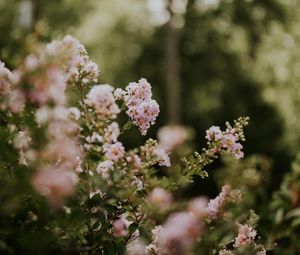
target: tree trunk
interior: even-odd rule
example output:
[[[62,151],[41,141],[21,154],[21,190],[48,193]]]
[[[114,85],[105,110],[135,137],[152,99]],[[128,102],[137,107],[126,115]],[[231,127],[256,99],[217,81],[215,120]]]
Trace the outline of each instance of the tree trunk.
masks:
[[[172,2],[174,0],[169,0],[167,8],[170,14],[170,19],[166,25],[165,30],[165,71],[166,93],[167,117],[168,124],[181,124],[181,90],[180,67],[179,45],[178,30],[174,26],[173,22],[174,14],[171,8]]]

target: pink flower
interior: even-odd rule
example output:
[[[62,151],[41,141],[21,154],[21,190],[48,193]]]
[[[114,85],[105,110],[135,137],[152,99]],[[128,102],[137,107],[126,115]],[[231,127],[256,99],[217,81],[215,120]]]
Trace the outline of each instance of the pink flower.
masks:
[[[93,135],[87,136],[85,140],[89,143],[93,143],[98,142],[102,143],[104,139],[103,138],[103,137],[96,132],[95,131],[91,134]]]
[[[200,219],[207,217],[209,213],[208,206],[208,199],[205,197],[198,197],[191,200],[188,205],[188,210],[193,213],[194,213],[195,216]]]
[[[31,54],[27,56],[24,62],[25,69],[29,71],[33,71],[33,70],[37,69],[40,63],[39,64],[39,60],[37,56],[33,54]]]
[[[136,169],[140,169],[142,167],[142,163],[141,159],[138,155],[134,155],[133,158],[133,167]]]
[[[119,107],[118,106],[115,102],[115,100],[112,91],[113,93],[113,87],[107,84],[103,84],[105,85],[95,85],[89,92],[85,101],[86,104],[94,108],[99,118],[104,119],[108,119],[106,118],[112,119],[116,118],[116,116],[120,111]]]
[[[142,135],[146,135],[147,131],[148,130],[150,126],[154,124],[157,116],[158,116],[159,112],[159,107],[156,101],[154,100],[148,100],[142,102],[135,106],[135,104],[133,107],[129,107],[127,111],[126,112],[132,119],[134,124],[138,126],[140,131]]]
[[[230,133],[225,134],[222,138],[222,142],[221,142],[223,147],[225,148],[229,148],[230,147],[237,142],[237,138],[234,134]]]
[[[74,107],[70,107],[68,110],[69,112],[69,116],[72,118],[70,119],[79,120],[81,115],[81,114],[78,108]]]
[[[120,131],[119,126],[117,122],[113,122],[105,128],[105,131],[104,138],[107,143],[117,142],[117,139],[120,134]]]
[[[230,190],[231,190],[230,186],[226,185],[222,187],[222,191],[221,192],[215,199],[211,199],[208,204],[208,211],[211,219],[217,219],[222,213],[223,208],[230,195]]]
[[[206,139],[211,142],[219,142],[218,148],[215,150],[218,151],[222,149],[225,149],[230,153],[237,159],[243,158],[244,154],[242,150],[243,146],[238,142],[239,138],[239,137],[235,130],[231,128],[231,129],[227,128],[226,132],[222,132],[218,126],[213,126],[207,130],[206,133]]]
[[[37,171],[33,178],[33,185],[38,192],[42,195],[47,197],[54,206],[58,206],[62,205],[64,197],[72,195],[75,191],[75,187],[78,181],[77,175],[73,172],[60,170],[61,169],[50,168],[47,168]]]
[[[73,84],[80,82],[84,85],[94,82],[97,82],[97,78],[99,74],[99,68],[94,62],[90,60],[84,47],[78,40],[71,36],[67,34],[62,41],[53,41],[47,45],[47,54],[57,61],[58,64],[66,65],[66,82]]]
[[[0,95],[7,95],[10,90],[10,76],[12,75],[10,71],[6,68],[4,63],[1,60],[0,62]]]
[[[134,82],[129,83],[129,84],[125,89],[127,93],[125,93],[125,101],[130,105],[137,105],[137,104],[142,102],[143,101],[150,100],[152,96],[151,86],[150,83],[148,83],[146,79],[142,78],[143,79],[140,79],[138,83]]]
[[[132,241],[127,245],[127,253],[125,254],[130,255],[145,255],[145,243],[139,239],[136,239]]]
[[[163,226],[163,228],[159,231],[157,239],[157,246],[159,251],[162,252],[158,254],[168,255],[166,254],[186,254],[186,252],[190,250],[195,242],[197,237],[203,233],[204,229],[204,223],[196,218],[193,213],[186,212],[182,212],[171,215]]]
[[[19,72],[16,72],[12,73],[6,68],[4,63],[0,61],[0,109],[8,109],[12,111],[13,112],[19,112],[23,110],[25,102],[25,97],[24,93],[20,90],[14,87],[13,86],[15,80],[18,80],[17,75],[19,78]]]
[[[222,141],[221,142],[222,147],[227,149],[227,151],[234,155],[237,159],[243,158],[244,154],[242,151],[243,147],[239,142],[238,144],[238,139],[236,135],[231,132],[230,133],[226,133],[223,137]]]
[[[66,170],[74,170],[78,165],[78,158],[82,158],[83,151],[79,144],[74,140],[67,137],[63,138],[65,139],[54,140],[54,138],[45,148],[42,152],[41,155],[41,159],[48,160],[50,160],[56,164],[54,165],[58,165]]]
[[[96,169],[97,172],[101,175],[103,179],[108,179],[110,175],[109,176],[109,171],[113,169],[113,161],[109,160],[105,160],[105,161],[99,163]]]
[[[238,231],[238,235],[235,239],[234,247],[238,247],[250,245],[253,241],[255,238],[257,233],[255,229],[254,228],[249,226],[250,225],[241,225],[240,223]]]
[[[126,87],[123,91],[119,89],[115,91],[115,95],[117,99],[123,99],[127,107],[128,108],[126,112],[133,122],[139,129],[142,135],[146,135],[147,131],[151,125],[153,125],[159,113],[159,106],[156,101],[151,99],[152,95],[151,89],[151,85],[147,81],[146,79],[140,79],[138,83],[132,82]]]
[[[128,235],[129,233],[128,229],[132,222],[128,221],[125,216],[126,215],[123,215],[113,223],[113,235],[116,237],[124,237]]]
[[[14,144],[17,149],[22,150],[28,148],[30,143],[32,140],[30,136],[29,135],[28,130],[24,130],[26,131],[19,131],[17,136],[16,136],[14,140]]]
[[[43,105],[49,102],[53,102],[59,104],[65,104],[65,97],[64,93],[66,85],[65,80],[65,75],[62,69],[58,66],[52,65],[46,66],[45,72],[39,72],[35,74],[29,75],[27,78],[28,83],[32,84],[33,88],[29,91],[28,90],[28,95],[31,101],[40,104],[38,105]]]
[[[142,190],[144,188],[144,184],[142,180],[139,178],[135,176],[133,176],[134,181],[133,179],[132,183],[135,187],[136,185],[137,190]]]
[[[22,111],[24,108],[26,101],[24,93],[20,90],[16,89],[13,89],[10,94],[8,101],[9,108],[11,111],[16,113]]]
[[[114,92],[114,95],[117,100],[119,100],[123,98],[124,94],[123,90],[121,88],[117,88]]]
[[[163,147],[168,151],[170,151],[176,148],[182,144],[184,143],[188,136],[187,131],[184,127],[180,126],[165,126],[161,128],[160,128],[158,132],[158,136],[159,144]]]
[[[165,149],[160,146],[157,146],[154,150],[153,152],[156,157],[158,158],[158,162],[160,166],[164,166],[169,167],[171,166],[170,159],[168,154],[165,150]]]
[[[172,194],[162,188],[154,188],[150,193],[148,196],[148,201],[152,204],[153,204],[157,206],[161,209],[166,209],[172,204],[173,198]]]
[[[108,160],[117,161],[123,157],[125,152],[124,146],[119,142],[117,142],[113,144],[104,144],[103,146],[105,154]]]
[[[223,138],[223,134],[220,128],[221,127],[215,126],[210,127],[206,132],[206,134],[205,138],[209,141],[218,141],[222,139]]]

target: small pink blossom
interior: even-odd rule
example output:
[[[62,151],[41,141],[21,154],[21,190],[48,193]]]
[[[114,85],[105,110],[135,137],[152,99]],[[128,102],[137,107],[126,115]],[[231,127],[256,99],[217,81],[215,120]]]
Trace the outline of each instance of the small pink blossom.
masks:
[[[104,138],[107,143],[117,142],[117,138],[119,137],[120,133],[120,131],[119,126],[117,122],[112,122],[111,124],[106,127],[104,133],[105,131]]]
[[[48,161],[50,160],[56,164],[54,165],[58,165],[66,170],[74,170],[78,166],[78,162],[82,157],[83,152],[82,149],[78,143],[74,140],[67,137],[63,138],[65,139],[57,140],[53,139],[44,149],[41,153],[40,158]]]
[[[46,196],[54,206],[59,206],[62,204],[64,197],[72,195],[75,191],[75,187],[78,181],[77,175],[73,172],[65,171],[58,169],[46,168],[41,170],[37,171],[33,178],[33,185],[38,192],[44,196]]]
[[[123,237],[128,235],[128,230],[123,220],[121,219],[116,220],[113,224],[113,232],[115,237]]]
[[[193,213],[194,213],[195,216],[200,219],[207,217],[209,213],[208,206],[208,199],[205,197],[198,197],[191,200],[188,205],[188,210]]]
[[[142,167],[142,163],[141,159],[138,155],[134,155],[133,158],[133,165],[134,169],[138,169],[137,170],[141,168]]]
[[[19,131],[17,136],[15,137],[14,142],[15,147],[21,150],[28,148],[30,143],[32,140],[30,136],[29,137],[29,133],[28,130],[24,130],[26,131]]]
[[[159,251],[160,249],[162,255],[173,254],[186,254],[192,247],[195,242],[197,237],[202,234],[204,230],[204,226],[205,226],[203,222],[198,220],[192,213],[186,212],[182,212],[171,215],[163,226],[163,228],[159,231],[157,241],[157,246]]]
[[[132,241],[127,245],[127,250],[126,255],[145,255],[145,248],[146,246],[144,242],[139,239],[136,239]]]
[[[96,170],[102,177],[104,179],[108,179],[110,175],[109,172],[109,171],[113,169],[113,161],[109,160],[105,160],[105,161],[100,162],[97,167]]]
[[[33,54],[31,54],[27,56],[24,62],[24,66],[26,70],[31,71],[32,71],[38,68],[39,64],[39,60],[37,56]]]
[[[78,108],[74,107],[71,107],[67,110],[69,111],[69,115],[71,118],[75,120],[79,120],[81,115],[81,114]]]
[[[252,227],[248,225],[241,225],[240,223],[238,231],[238,235],[235,239],[234,247],[238,247],[250,245],[254,240],[256,236],[257,233],[255,229]]]
[[[121,159],[124,155],[125,151],[125,149],[121,142],[117,142],[113,144],[104,144],[103,147],[105,154],[108,160],[117,161]]]
[[[133,185],[137,187],[137,190],[142,190],[144,188],[144,184],[142,180],[139,178],[135,176],[132,178],[134,179],[132,183]]]
[[[21,90],[17,89],[13,89],[10,94],[8,101],[8,105],[10,110],[13,112],[17,113],[22,111],[24,109],[26,101],[26,99],[24,94]]]
[[[99,118],[104,119],[108,119],[106,118],[112,119],[116,118],[116,116],[120,111],[119,107],[118,106],[115,102],[115,100],[112,91],[113,93],[113,87],[107,84],[103,84],[105,85],[97,85],[93,86],[91,90],[89,92],[86,97],[85,103],[90,106],[94,108]]]
[[[65,95],[64,93],[66,85],[65,80],[65,76],[62,69],[58,66],[52,65],[46,67],[45,72],[38,72],[33,74],[29,74],[26,78],[27,82],[33,86],[27,93],[30,100],[31,101],[40,105],[44,105],[49,102],[53,102],[57,104],[65,104]]]
[[[150,127],[150,126],[154,124],[157,117],[159,113],[159,106],[155,100],[148,100],[142,102],[138,105],[127,110],[127,114],[133,119],[133,123],[138,126],[140,131],[142,135],[146,135],[147,131]]]
[[[184,127],[180,126],[165,126],[161,128],[160,128],[158,132],[158,136],[159,144],[163,147],[168,151],[170,151],[176,148],[185,142],[188,136],[187,130]]]
[[[94,131],[92,134],[92,135],[86,137],[85,140],[89,143],[93,143],[98,142],[102,143],[104,140],[104,138],[96,132]]]
[[[47,123],[51,117],[52,113],[52,110],[47,106],[42,106],[44,107],[40,107],[35,113],[35,121],[38,123],[36,124],[42,125]]]
[[[73,84],[79,82],[84,85],[92,83],[97,82],[97,78],[99,74],[99,68],[94,62],[90,60],[84,47],[78,40],[70,35],[66,35],[62,41],[53,41],[47,45],[47,49],[46,50],[47,54],[61,64],[65,64],[66,68],[66,82]]]
[[[205,138],[209,141],[219,141],[223,138],[223,134],[219,126],[214,126],[210,127],[206,132],[206,134]]]
[[[157,146],[154,150],[154,155],[158,158],[158,162],[160,166],[164,166],[169,167],[171,166],[170,159],[169,155],[168,154],[163,147],[159,146]]]
[[[218,218],[222,213],[223,208],[230,195],[230,190],[231,190],[230,186],[226,185],[222,187],[222,191],[221,192],[215,199],[211,199],[208,204],[208,210],[210,218],[214,220]]]
[[[119,100],[123,98],[124,94],[123,90],[121,88],[117,88],[114,92],[114,95],[117,100]]]
[[[239,136],[237,135],[235,130],[231,128],[232,129],[226,128],[228,129],[224,132],[221,131],[220,127],[216,126],[213,126],[207,130],[206,133],[206,139],[211,142],[218,142],[219,144],[218,148],[216,148],[216,151],[221,151],[219,150],[223,149],[227,150],[230,153],[237,159],[243,158],[244,156],[243,150],[242,152],[243,146],[238,142],[239,140]]]
[[[10,91],[11,84],[10,80],[11,72],[6,68],[4,63],[0,61],[0,94],[1,96],[8,95],[8,94]]]
[[[113,224],[113,235],[116,237],[124,237],[128,235],[129,233],[128,229],[132,222],[128,221],[125,216],[124,213],[121,217],[116,220]]]
[[[157,206],[161,209],[166,209],[171,206],[171,205],[173,201],[173,197],[171,193],[162,188],[155,188],[149,193],[148,198],[149,203],[153,204]]]

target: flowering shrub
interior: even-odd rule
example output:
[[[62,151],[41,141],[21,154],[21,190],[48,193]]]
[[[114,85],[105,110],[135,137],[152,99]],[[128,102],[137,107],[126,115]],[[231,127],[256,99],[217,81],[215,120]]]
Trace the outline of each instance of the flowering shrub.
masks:
[[[245,139],[243,129],[248,123],[248,118],[238,118],[231,126],[228,122],[224,131],[215,125],[206,131],[207,147],[201,152],[183,158],[180,166],[171,167],[170,152],[186,140],[187,134],[178,127],[172,127],[171,143],[164,139],[163,129],[160,135],[160,142],[149,138],[145,144],[130,150],[126,149],[119,138],[129,127],[136,126],[143,136],[154,123],[159,112],[159,106],[152,96],[151,86],[145,78],[131,83],[124,89],[115,89],[107,84],[97,84],[99,70],[96,64],[90,60],[83,46],[73,37],[67,36],[61,41],[55,41],[31,53],[16,70],[11,72],[1,63],[0,68],[1,118],[1,182],[4,191],[16,190],[14,194],[8,192],[1,195],[2,206],[1,213],[2,224],[0,250],[5,253],[40,254],[125,254],[132,255],[203,254],[202,250],[209,250],[209,254],[265,254],[265,248],[259,242],[256,228],[257,217],[252,210],[245,219],[245,213],[237,216],[228,206],[243,203],[241,192],[224,184],[219,195],[210,200],[202,196],[186,201],[180,198],[179,191],[193,181],[195,174],[205,178],[209,174],[204,168],[221,154],[228,154],[239,160],[244,156],[241,143]],[[213,234],[218,235],[222,231],[231,233],[230,239],[214,243],[210,238]],[[122,128],[117,121],[117,115],[124,110],[130,119]],[[70,104],[72,100],[68,96],[75,93],[75,104]],[[174,133],[180,133],[180,138],[174,139]],[[164,168],[170,168],[168,172],[164,173]]]

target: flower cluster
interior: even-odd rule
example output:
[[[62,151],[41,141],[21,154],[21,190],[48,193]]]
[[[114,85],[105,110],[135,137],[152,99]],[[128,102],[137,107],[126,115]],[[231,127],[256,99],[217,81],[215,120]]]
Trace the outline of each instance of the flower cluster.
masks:
[[[218,255],[224,255],[247,254],[264,255],[266,254],[266,250],[264,246],[262,244],[258,244],[258,241],[255,240],[257,233],[255,226],[257,223],[258,217],[251,209],[250,212],[250,216],[246,223],[242,224],[238,223],[237,225],[238,229],[237,231],[238,233],[236,237],[235,238],[233,245],[233,249],[229,249],[229,247],[225,247],[219,251]]]
[[[67,50],[73,48],[68,46],[68,41],[72,37],[67,37],[62,41],[55,41],[27,56],[19,68],[11,73],[5,72],[10,81],[9,105],[15,102],[12,110],[17,113],[23,108],[28,106],[32,107],[32,102],[35,107],[34,112],[36,127],[44,131],[43,147],[25,146],[21,135],[24,134],[22,126],[18,137],[15,140],[15,147],[19,150],[21,163],[27,166],[32,166],[36,170],[32,178],[32,184],[39,193],[47,197],[54,206],[61,206],[65,197],[74,193],[76,185],[78,181],[77,172],[81,171],[81,164],[83,157],[83,151],[79,141],[80,126],[75,122],[79,120],[81,114],[80,110],[75,107],[68,108],[66,99],[65,90],[68,78],[68,70],[75,53]],[[28,134],[33,133],[35,127],[31,125],[26,133],[33,145],[38,141],[32,139]],[[1,79],[2,85],[5,79]]]
[[[144,159],[148,162],[149,162],[149,165],[153,165],[153,164],[157,163],[161,166],[163,166],[170,167],[171,165],[169,154],[164,148],[157,143],[158,142],[152,139],[148,139],[144,146],[141,147],[141,153]]]
[[[188,254],[188,253],[195,243],[197,238],[203,234],[204,234],[206,227],[206,223],[221,217],[225,203],[235,201],[234,197],[230,194],[231,190],[229,186],[223,186],[220,194],[216,198],[209,201],[204,197],[198,197],[191,200],[188,204],[187,211],[172,214],[163,225],[156,226],[152,231],[153,235],[152,239],[152,243],[147,246],[145,252],[150,255],[184,254]],[[159,206],[159,202],[164,201],[164,203],[170,203],[170,194],[164,190],[156,188],[155,190],[151,192],[149,196],[152,202],[157,197],[156,202]],[[160,208],[164,210],[164,207]]]
[[[243,131],[244,127],[248,125],[249,117],[241,117],[234,121],[234,124],[233,128],[228,122],[226,124],[227,128],[225,132],[222,132],[220,128],[216,126],[212,126],[211,128],[206,131],[207,144],[207,148],[203,148],[201,153],[195,152],[193,156],[189,156],[188,158],[183,158],[182,160],[186,167],[186,173],[190,176],[195,174],[200,176],[203,178],[208,176],[208,173],[203,168],[207,165],[213,162],[213,160],[225,151],[230,152],[236,159],[240,159],[243,156],[242,145],[238,142],[246,140],[245,139]]]
[[[155,205],[161,209],[165,209],[169,207],[171,204],[173,200],[173,197],[171,193],[162,188],[155,188],[149,193],[148,198],[149,203]]]
[[[41,194],[49,198],[52,204],[59,207],[63,202],[63,198],[70,195],[75,191],[75,187],[78,181],[76,172],[80,172],[80,164],[83,157],[83,152],[78,140],[77,135],[79,131],[79,126],[71,119],[70,110],[62,106],[57,106],[53,108],[43,107],[38,110],[36,114],[36,118],[38,123],[46,128],[46,134],[49,141],[45,146],[43,150],[34,152],[34,162],[47,162],[47,166],[40,166],[33,178],[33,185]]]
[[[77,84],[79,80],[81,85],[89,84],[96,81],[99,72],[97,66],[94,62],[90,61],[85,49],[76,39],[71,36],[67,36],[61,41],[53,41],[46,46],[27,56],[22,65],[12,73],[11,81],[13,86],[12,87],[11,99],[16,102],[15,111],[19,111],[21,102],[29,101],[37,104],[40,106],[45,105],[52,102],[56,104],[66,104],[65,89],[67,84]],[[22,84],[22,86],[18,86],[18,84]]]
[[[159,113],[159,106],[156,101],[152,99],[152,95],[151,86],[146,79],[140,79],[138,83],[134,82],[129,83],[129,85],[124,89],[126,90],[118,89],[114,93],[117,99],[123,99],[127,108],[126,112],[133,122],[138,127],[142,134],[142,135],[146,135],[147,131],[151,125],[153,125]]]
[[[99,118],[104,120],[107,119],[112,119],[116,118],[116,116],[120,111],[119,106],[115,103],[115,99],[112,92],[114,91],[113,87],[107,84],[103,84],[105,85],[97,85],[93,86],[89,92],[86,97],[85,103],[89,106],[93,107],[96,113]]]
[[[121,217],[116,220],[113,224],[113,235],[116,237],[124,237],[128,235],[129,233],[128,229],[132,222],[128,221],[124,215],[121,216]]]
[[[15,89],[13,85],[14,81],[18,79],[16,71],[12,73],[12,72],[5,67],[4,63],[0,61],[0,110],[5,110],[7,109],[13,112],[19,112],[23,109],[25,101],[25,98],[23,94],[20,90],[16,89]]]
[[[104,144],[103,148],[106,156],[108,160],[114,161],[118,161],[119,159],[123,158],[125,150],[123,144],[119,142],[115,142],[117,143],[109,144]]]
[[[243,225],[239,224],[238,232],[238,236],[235,239],[234,247],[246,246],[251,244],[255,238],[257,233],[255,229],[252,227],[247,225]]]
[[[73,172],[69,171],[64,171],[60,169],[52,168],[43,168],[37,172],[37,173],[33,178],[33,184],[37,191],[42,195],[47,197],[51,203],[55,206],[61,206],[63,201],[62,200],[64,197],[69,196],[74,193],[75,186],[78,181],[77,175]]]
[[[77,84],[79,81],[81,85],[89,84],[97,81],[99,73],[99,68],[94,62],[90,60],[84,46],[75,38],[67,34],[62,41],[54,41],[47,45],[47,53],[58,61],[62,63],[66,63],[66,81],[70,84]]]
[[[10,78],[11,74],[9,70],[5,67],[4,63],[0,61],[0,99],[1,97],[0,105],[0,109],[4,109],[6,105],[5,102],[1,102],[8,96],[10,92],[11,86]]]
[[[206,139],[210,142],[215,142],[219,144],[220,148],[222,148],[226,150],[232,154],[238,159],[243,158],[244,156],[243,150],[242,152],[243,146],[238,142],[239,140],[239,136],[233,128],[227,128],[225,132],[221,131],[220,127],[216,126],[211,126],[206,132]]]
[[[25,60],[23,64],[16,70],[13,73],[15,77],[13,81],[14,88],[19,94],[23,96],[24,100],[34,103],[40,106],[45,105],[49,103],[61,104],[65,104],[65,96],[64,91],[66,87],[66,76],[64,68],[48,55],[45,49],[42,49],[36,53],[30,54]],[[18,86],[18,84],[22,84],[24,86]]]
[[[208,212],[210,216],[211,219],[217,219],[221,214],[222,216],[222,210],[226,202],[230,197],[230,186],[226,185],[227,186],[223,186],[222,189],[221,193],[214,199],[210,200],[208,204]]]
[[[158,226],[152,231],[153,235],[153,242],[146,247],[146,254],[168,255],[169,254],[185,254],[192,248],[195,241],[197,237],[203,234],[204,228],[204,223],[198,220],[192,213],[188,212],[180,212],[170,216],[163,226]]]

